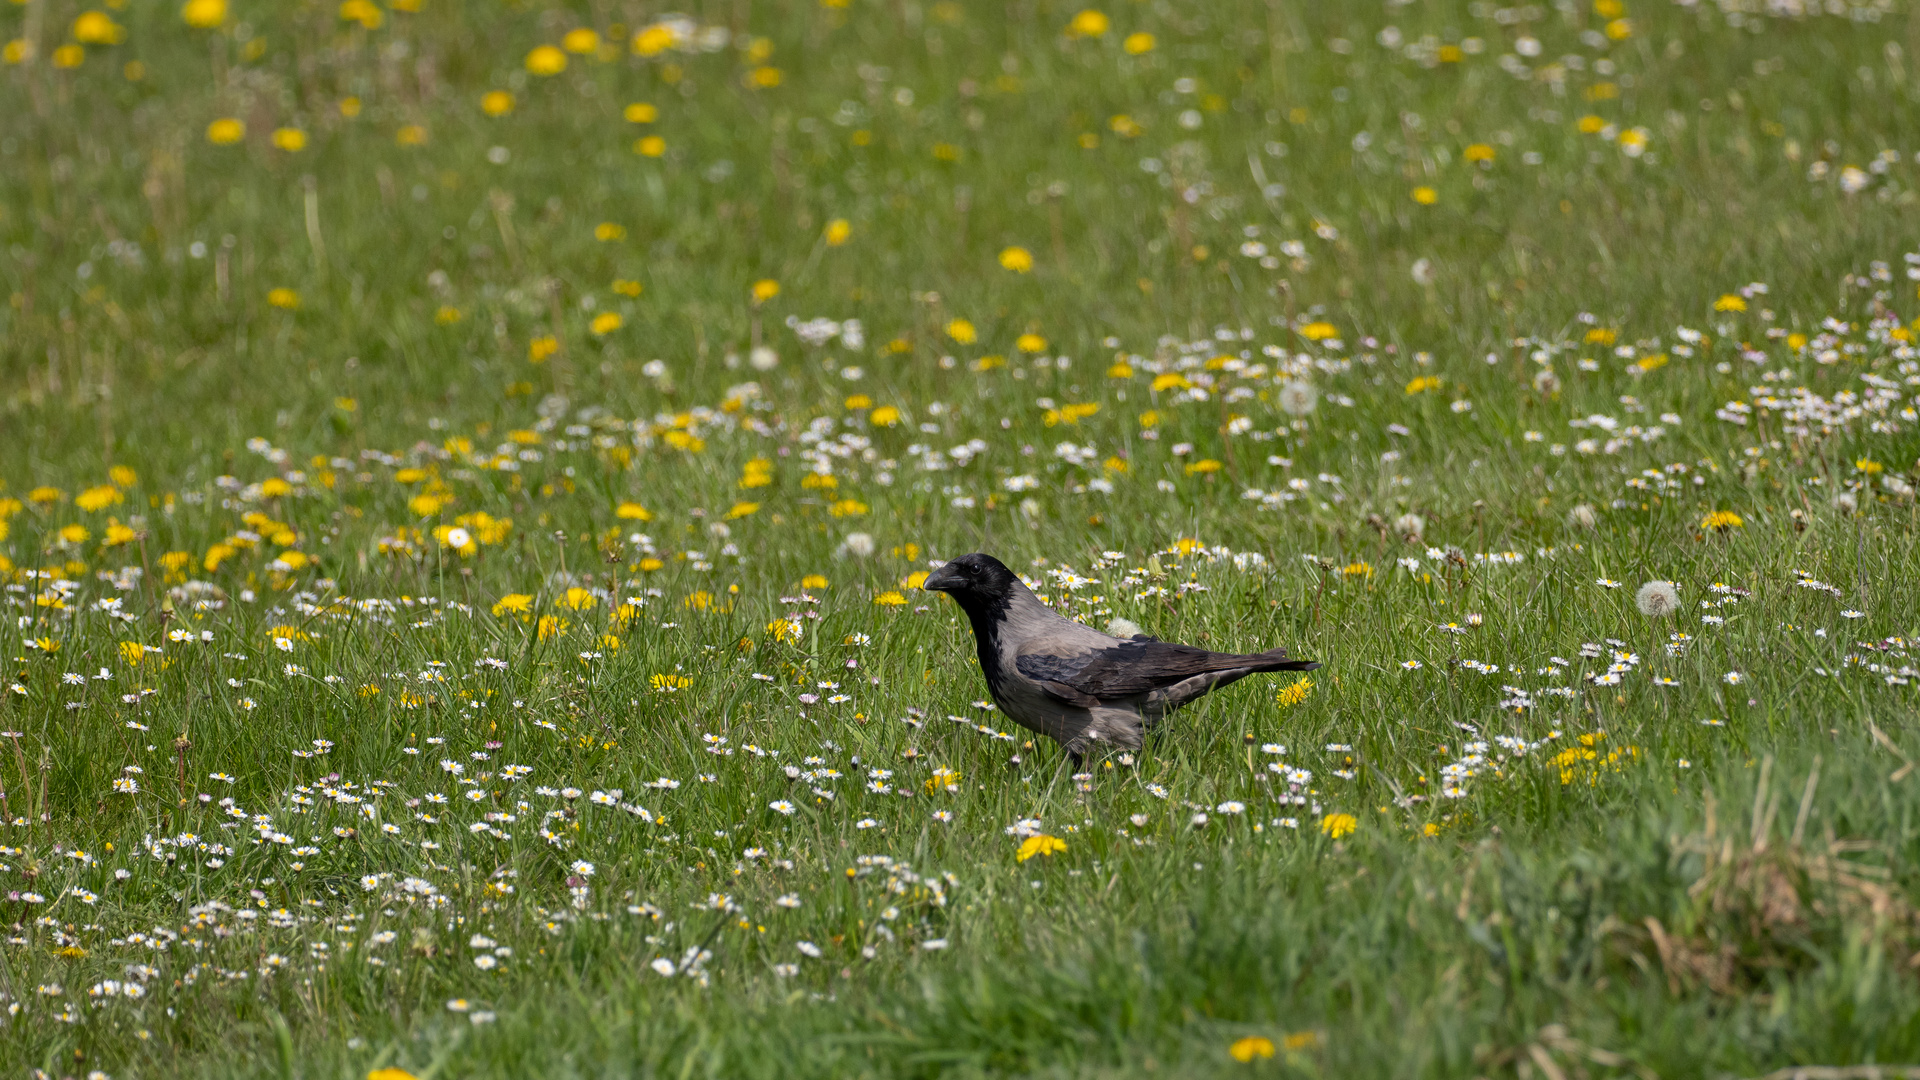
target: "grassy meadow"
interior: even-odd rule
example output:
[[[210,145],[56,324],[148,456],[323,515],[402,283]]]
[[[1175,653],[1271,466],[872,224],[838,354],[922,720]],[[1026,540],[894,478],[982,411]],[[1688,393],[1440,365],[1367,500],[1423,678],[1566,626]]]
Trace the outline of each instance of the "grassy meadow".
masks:
[[[8,629],[0,706],[0,1074],[40,1078],[865,1077],[921,1076],[1752,1077],[1799,1065],[1920,1064],[1920,508],[1919,16],[1895,0],[1668,0],[1006,3],[346,0],[14,0],[0,26],[0,574]],[[943,558],[992,552],[1070,617],[1232,652],[1286,645],[1322,670],[1243,681],[1176,714],[1141,751],[1090,757],[1086,773],[992,708],[958,608],[917,586]]]

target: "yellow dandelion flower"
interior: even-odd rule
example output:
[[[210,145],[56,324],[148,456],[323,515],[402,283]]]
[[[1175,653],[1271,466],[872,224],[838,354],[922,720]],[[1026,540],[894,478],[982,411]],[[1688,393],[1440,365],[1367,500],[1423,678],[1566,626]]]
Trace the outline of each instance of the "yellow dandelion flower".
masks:
[[[1439,197],[1437,190],[1429,186],[1420,186],[1413,189],[1411,195],[1414,201],[1422,205],[1429,206],[1436,204]]]
[[[566,53],[551,45],[541,45],[531,50],[527,55],[524,62],[527,71],[537,76],[550,77],[562,73],[567,65]]]
[[[1699,527],[1721,531],[1744,526],[1744,521],[1739,515],[1730,511],[1716,511],[1708,513],[1702,520]]]
[[[1023,352],[1032,353],[1044,352],[1048,347],[1048,340],[1039,334],[1029,332],[1021,335],[1016,341],[1016,348]]]
[[[283,127],[274,130],[270,137],[271,145],[277,149],[290,153],[301,152],[308,144],[308,134],[299,128]]]
[[[286,310],[298,310],[301,302],[299,294],[293,289],[282,287],[278,287],[268,291],[267,300],[270,306]]]
[[[1086,9],[1075,14],[1068,26],[1069,35],[1075,37],[1102,37],[1109,31],[1111,23],[1107,15],[1097,10]]]
[[[567,32],[562,39],[562,47],[568,52],[578,55],[592,55],[599,50],[601,42],[600,35],[592,28],[580,27]]]
[[[1496,157],[1495,147],[1485,143],[1475,143],[1467,146],[1463,152],[1463,159],[1469,163],[1492,163]]]
[[[999,254],[998,259],[999,263],[1003,268],[1018,273],[1025,273],[1030,271],[1034,264],[1033,256],[1028,249],[1018,246],[1010,246],[1003,249]]]
[[[635,102],[626,106],[623,111],[623,118],[631,123],[642,124],[654,123],[658,118],[659,110],[653,104],[642,102]]]
[[[57,47],[53,52],[51,58],[54,67],[60,69],[72,69],[81,66],[85,58],[85,50],[83,46],[77,44],[69,43]]]
[[[484,114],[491,117],[498,117],[511,113],[516,106],[516,99],[512,93],[502,90],[493,90],[482,96],[480,104]]]
[[[852,228],[849,221],[843,218],[837,218],[830,221],[827,225],[824,232],[824,239],[828,246],[839,246],[845,243],[851,236]]]
[[[1714,303],[1713,310],[1723,312],[1745,312],[1748,306],[1744,298],[1736,294],[1728,293],[1721,296]]]
[[[889,427],[899,424],[901,420],[901,414],[899,409],[889,404],[875,409],[869,416],[869,422],[876,426]]]
[[[962,318],[955,318],[948,323],[945,329],[946,334],[955,342],[963,345],[974,343],[977,339],[977,332],[975,326],[969,320]]]
[[[110,16],[100,11],[87,11],[78,16],[72,24],[70,32],[75,41],[84,44],[110,45],[119,43],[125,36],[125,28],[114,22]]]
[[[559,351],[559,343],[556,337],[549,336],[543,336],[532,339],[529,343],[528,356],[530,363],[539,364],[544,362]]]
[[[1339,332],[1331,323],[1323,321],[1313,321],[1300,328],[1299,332],[1301,336],[1311,341],[1319,341],[1339,338]]]
[[[663,156],[666,150],[666,142],[662,137],[655,135],[650,135],[638,139],[633,145],[634,152],[644,157],[657,158]]]
[[[664,24],[653,24],[637,32],[631,40],[631,49],[634,54],[644,57],[656,56],[673,46],[675,39],[673,31]]]
[[[651,521],[654,515],[641,504],[634,502],[623,502],[615,509],[616,517],[624,520]]]
[[[358,23],[363,29],[372,30],[378,29],[384,23],[384,14],[378,6],[369,0],[343,0],[338,9],[338,17],[343,21]]]
[[[610,242],[624,239],[627,234],[625,227],[613,222],[602,222],[595,227],[594,235],[596,240],[603,242]]]
[[[1337,840],[1356,831],[1358,823],[1357,818],[1351,814],[1335,812],[1325,815],[1320,822],[1321,831],[1331,838]]]
[[[1283,709],[1290,708],[1299,704],[1308,698],[1312,693],[1314,685],[1310,679],[1303,677],[1279,691],[1276,696],[1276,702]]]
[[[1238,1040],[1231,1044],[1228,1051],[1233,1060],[1243,1063],[1250,1063],[1256,1058],[1271,1058],[1275,1056],[1276,1048],[1272,1040],[1258,1036],[1250,1036]]]
[[[615,312],[603,312],[592,319],[589,325],[590,331],[597,336],[603,336],[621,328],[624,321],[622,316]]]
[[[228,0],[189,0],[181,9],[181,17],[188,25],[197,29],[210,29],[218,27],[226,21],[228,13]]]
[[[756,304],[763,303],[779,295],[781,288],[779,282],[771,279],[761,279],[753,283],[750,290],[752,299]]]
[[[123,500],[122,493],[113,486],[103,485],[87,489],[75,497],[75,505],[80,509],[87,512],[96,512]]]
[[[1153,34],[1145,32],[1136,32],[1126,37],[1123,42],[1123,49],[1130,55],[1140,55],[1150,52],[1156,47],[1157,41]]]
[[[238,142],[244,137],[246,129],[242,120],[228,117],[214,120],[208,126],[205,133],[208,141],[216,145],[230,145]]]
[[[1050,856],[1067,850],[1067,844],[1063,839],[1043,834],[1027,837],[1021,845],[1016,856],[1017,861],[1024,862],[1036,856]]]
[[[533,598],[530,594],[510,593],[499,598],[491,608],[492,614],[497,617],[507,614],[522,614],[530,612]]]
[[[894,590],[888,590],[876,594],[873,599],[873,603],[878,606],[895,607],[904,606],[907,601],[901,592]]]

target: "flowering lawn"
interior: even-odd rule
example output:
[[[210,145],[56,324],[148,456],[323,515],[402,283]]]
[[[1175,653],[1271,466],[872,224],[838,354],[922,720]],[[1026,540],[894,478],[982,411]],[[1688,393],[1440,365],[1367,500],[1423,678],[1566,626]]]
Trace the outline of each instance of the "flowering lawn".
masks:
[[[38,1077],[1141,1076],[1756,1076],[1789,1066],[1920,1063],[1920,348],[1919,21],[1893,0],[1355,4],[738,2],[680,15],[647,3],[28,0],[0,13],[0,577],[8,620],[0,708],[0,1075]],[[979,549],[1001,558],[1056,610],[1091,626],[1242,653],[1284,645],[1321,670],[1248,679],[1176,713],[1141,747],[1070,759],[993,706],[958,607],[919,586],[942,561]]]

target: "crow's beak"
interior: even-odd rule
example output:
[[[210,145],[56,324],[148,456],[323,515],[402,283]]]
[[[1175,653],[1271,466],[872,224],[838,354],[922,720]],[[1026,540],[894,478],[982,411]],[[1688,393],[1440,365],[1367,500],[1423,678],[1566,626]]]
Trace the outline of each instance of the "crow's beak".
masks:
[[[946,566],[942,566],[931,573],[923,583],[922,588],[929,591],[951,591],[963,585],[964,581],[962,575]]]

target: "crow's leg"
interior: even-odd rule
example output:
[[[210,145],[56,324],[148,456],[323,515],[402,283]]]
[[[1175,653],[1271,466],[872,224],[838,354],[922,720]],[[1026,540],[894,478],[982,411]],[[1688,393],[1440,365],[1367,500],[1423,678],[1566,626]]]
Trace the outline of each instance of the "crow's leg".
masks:
[[[1081,767],[1085,757],[1084,745],[1079,739],[1062,745],[1065,755],[1050,781],[1045,797],[1050,800],[1054,788],[1065,771],[1071,766],[1072,772],[1076,774],[1082,771]]]

